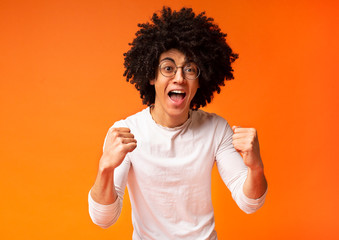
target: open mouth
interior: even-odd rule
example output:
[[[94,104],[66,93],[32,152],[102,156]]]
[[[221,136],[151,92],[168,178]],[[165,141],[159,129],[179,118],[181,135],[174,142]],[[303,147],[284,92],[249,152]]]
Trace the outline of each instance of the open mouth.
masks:
[[[176,102],[183,100],[185,98],[186,94],[185,92],[178,90],[172,90],[174,91],[170,91],[168,94],[171,99],[172,100]]]

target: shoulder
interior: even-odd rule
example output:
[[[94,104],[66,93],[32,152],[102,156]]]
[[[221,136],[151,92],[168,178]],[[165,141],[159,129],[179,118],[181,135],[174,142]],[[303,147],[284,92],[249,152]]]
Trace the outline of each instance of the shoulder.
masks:
[[[149,107],[144,109],[134,114],[129,116],[126,118],[115,122],[111,128],[123,127],[132,128],[139,125],[142,125],[146,119],[148,115]]]
[[[220,140],[223,138],[228,138],[233,135],[233,132],[227,120],[217,114],[213,113],[206,112],[202,110],[198,110],[196,111],[191,111],[193,112],[192,117],[192,126],[195,131],[200,131],[207,135],[208,134],[212,134],[214,139],[215,138]]]
[[[205,124],[212,126],[221,126],[225,127],[225,125],[229,125],[228,124],[227,120],[220,116],[214,113],[210,113],[199,109],[195,111],[192,111],[192,121],[197,124],[200,125],[207,125]]]

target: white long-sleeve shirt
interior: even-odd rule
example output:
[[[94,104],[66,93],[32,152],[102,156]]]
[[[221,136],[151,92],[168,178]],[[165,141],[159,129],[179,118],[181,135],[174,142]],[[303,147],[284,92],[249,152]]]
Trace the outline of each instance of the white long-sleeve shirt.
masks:
[[[243,185],[247,175],[247,168],[244,164],[242,158],[234,148],[232,142],[233,132],[226,120],[219,116],[199,110],[190,112],[190,117],[183,125],[173,128],[166,128],[155,123],[150,114],[150,109],[146,108],[142,111],[116,123],[112,127],[128,127],[134,135],[138,144],[136,149],[132,152],[127,154],[121,165],[114,170],[114,182],[118,197],[114,203],[109,205],[103,205],[95,202],[89,193],[89,213],[94,223],[104,228],[111,226],[118,218],[121,211],[124,192],[127,183],[132,209],[132,221],[134,229],[133,240],[146,239],[217,239],[217,235],[214,229],[214,215],[211,197],[211,172],[215,161],[219,172],[224,182],[231,192],[233,198],[241,209],[247,213],[252,213],[263,205],[266,193],[260,199],[250,199],[243,194]]]

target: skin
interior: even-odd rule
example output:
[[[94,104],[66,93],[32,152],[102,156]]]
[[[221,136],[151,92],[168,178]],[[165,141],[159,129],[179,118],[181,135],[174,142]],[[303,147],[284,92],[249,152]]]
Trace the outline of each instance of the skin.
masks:
[[[91,191],[91,196],[93,200],[101,204],[106,204],[104,205],[112,204],[116,200],[117,196],[114,185],[114,169],[119,166],[125,157],[128,152],[132,152],[137,146],[137,142],[134,137],[129,128],[112,128],[108,131],[106,142],[101,159],[100,158],[98,171],[96,179]]]
[[[155,102],[151,110],[151,114],[155,122],[163,126],[171,128],[182,125],[189,118],[190,103],[199,87],[199,83],[198,79],[192,80],[187,80],[183,77],[182,68],[178,68],[176,74],[172,77],[165,77],[159,72],[156,73],[157,78],[149,82],[154,85],[156,93]],[[133,135],[128,128],[113,128],[108,131],[105,147],[101,158],[99,162],[99,167],[96,179],[91,191],[91,195],[93,200],[101,204],[113,204],[117,197],[114,185],[114,169],[120,165],[127,153],[131,152],[137,147],[137,143]],[[264,174],[264,169],[260,154],[257,132],[254,128],[244,128],[233,126],[233,144],[235,148],[242,156],[245,164],[248,168],[248,175],[243,188],[245,195],[249,198],[256,199],[263,195],[267,188],[267,183]],[[161,54],[159,62],[165,59],[169,59],[174,62],[176,66],[180,67],[187,63],[186,56],[175,48]],[[173,101],[169,98],[168,92],[172,90],[179,90],[186,93],[185,98],[178,102]]]
[[[178,68],[178,69],[174,77],[167,77],[163,76],[159,71],[157,74],[157,79],[149,81],[151,85],[154,85],[156,94],[155,98],[155,102],[152,109],[151,113],[154,121],[163,126],[173,128],[181,125],[188,119],[188,115],[190,108],[190,104],[196,92],[199,87],[199,82],[198,78],[194,80],[186,80],[183,75],[182,68]],[[166,52],[165,52],[160,55],[160,63],[166,59],[173,61],[178,67],[183,66],[187,61],[185,55],[176,49],[172,49]],[[180,90],[186,93],[184,100],[181,104],[176,104],[168,97],[168,92],[172,90]]]
[[[245,164],[248,168],[248,174],[243,187],[244,194],[249,198],[254,199],[260,198],[265,192],[267,188],[267,182],[264,173],[264,166],[260,155],[260,151],[258,137],[256,129],[252,128],[244,128],[233,126],[232,129],[234,133],[232,137],[233,141],[232,142],[234,147],[242,156],[243,160]]]

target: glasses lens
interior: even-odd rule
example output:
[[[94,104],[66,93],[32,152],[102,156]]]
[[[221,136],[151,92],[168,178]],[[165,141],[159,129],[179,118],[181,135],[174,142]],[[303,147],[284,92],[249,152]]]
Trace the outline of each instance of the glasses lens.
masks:
[[[182,69],[184,70],[184,74],[185,78],[190,79],[196,79],[199,75],[199,68],[193,63],[189,63]]]
[[[186,79],[192,80],[196,79],[199,76],[200,72],[200,71],[196,64],[194,63],[187,63],[186,65],[182,67],[183,72],[185,80]],[[170,61],[163,61],[160,65],[160,71],[163,76],[168,77],[172,77],[176,74],[177,68],[174,62]]]
[[[161,63],[160,68],[161,73],[165,76],[169,77],[175,75],[176,67],[176,66],[173,62],[169,61],[165,61]]]

